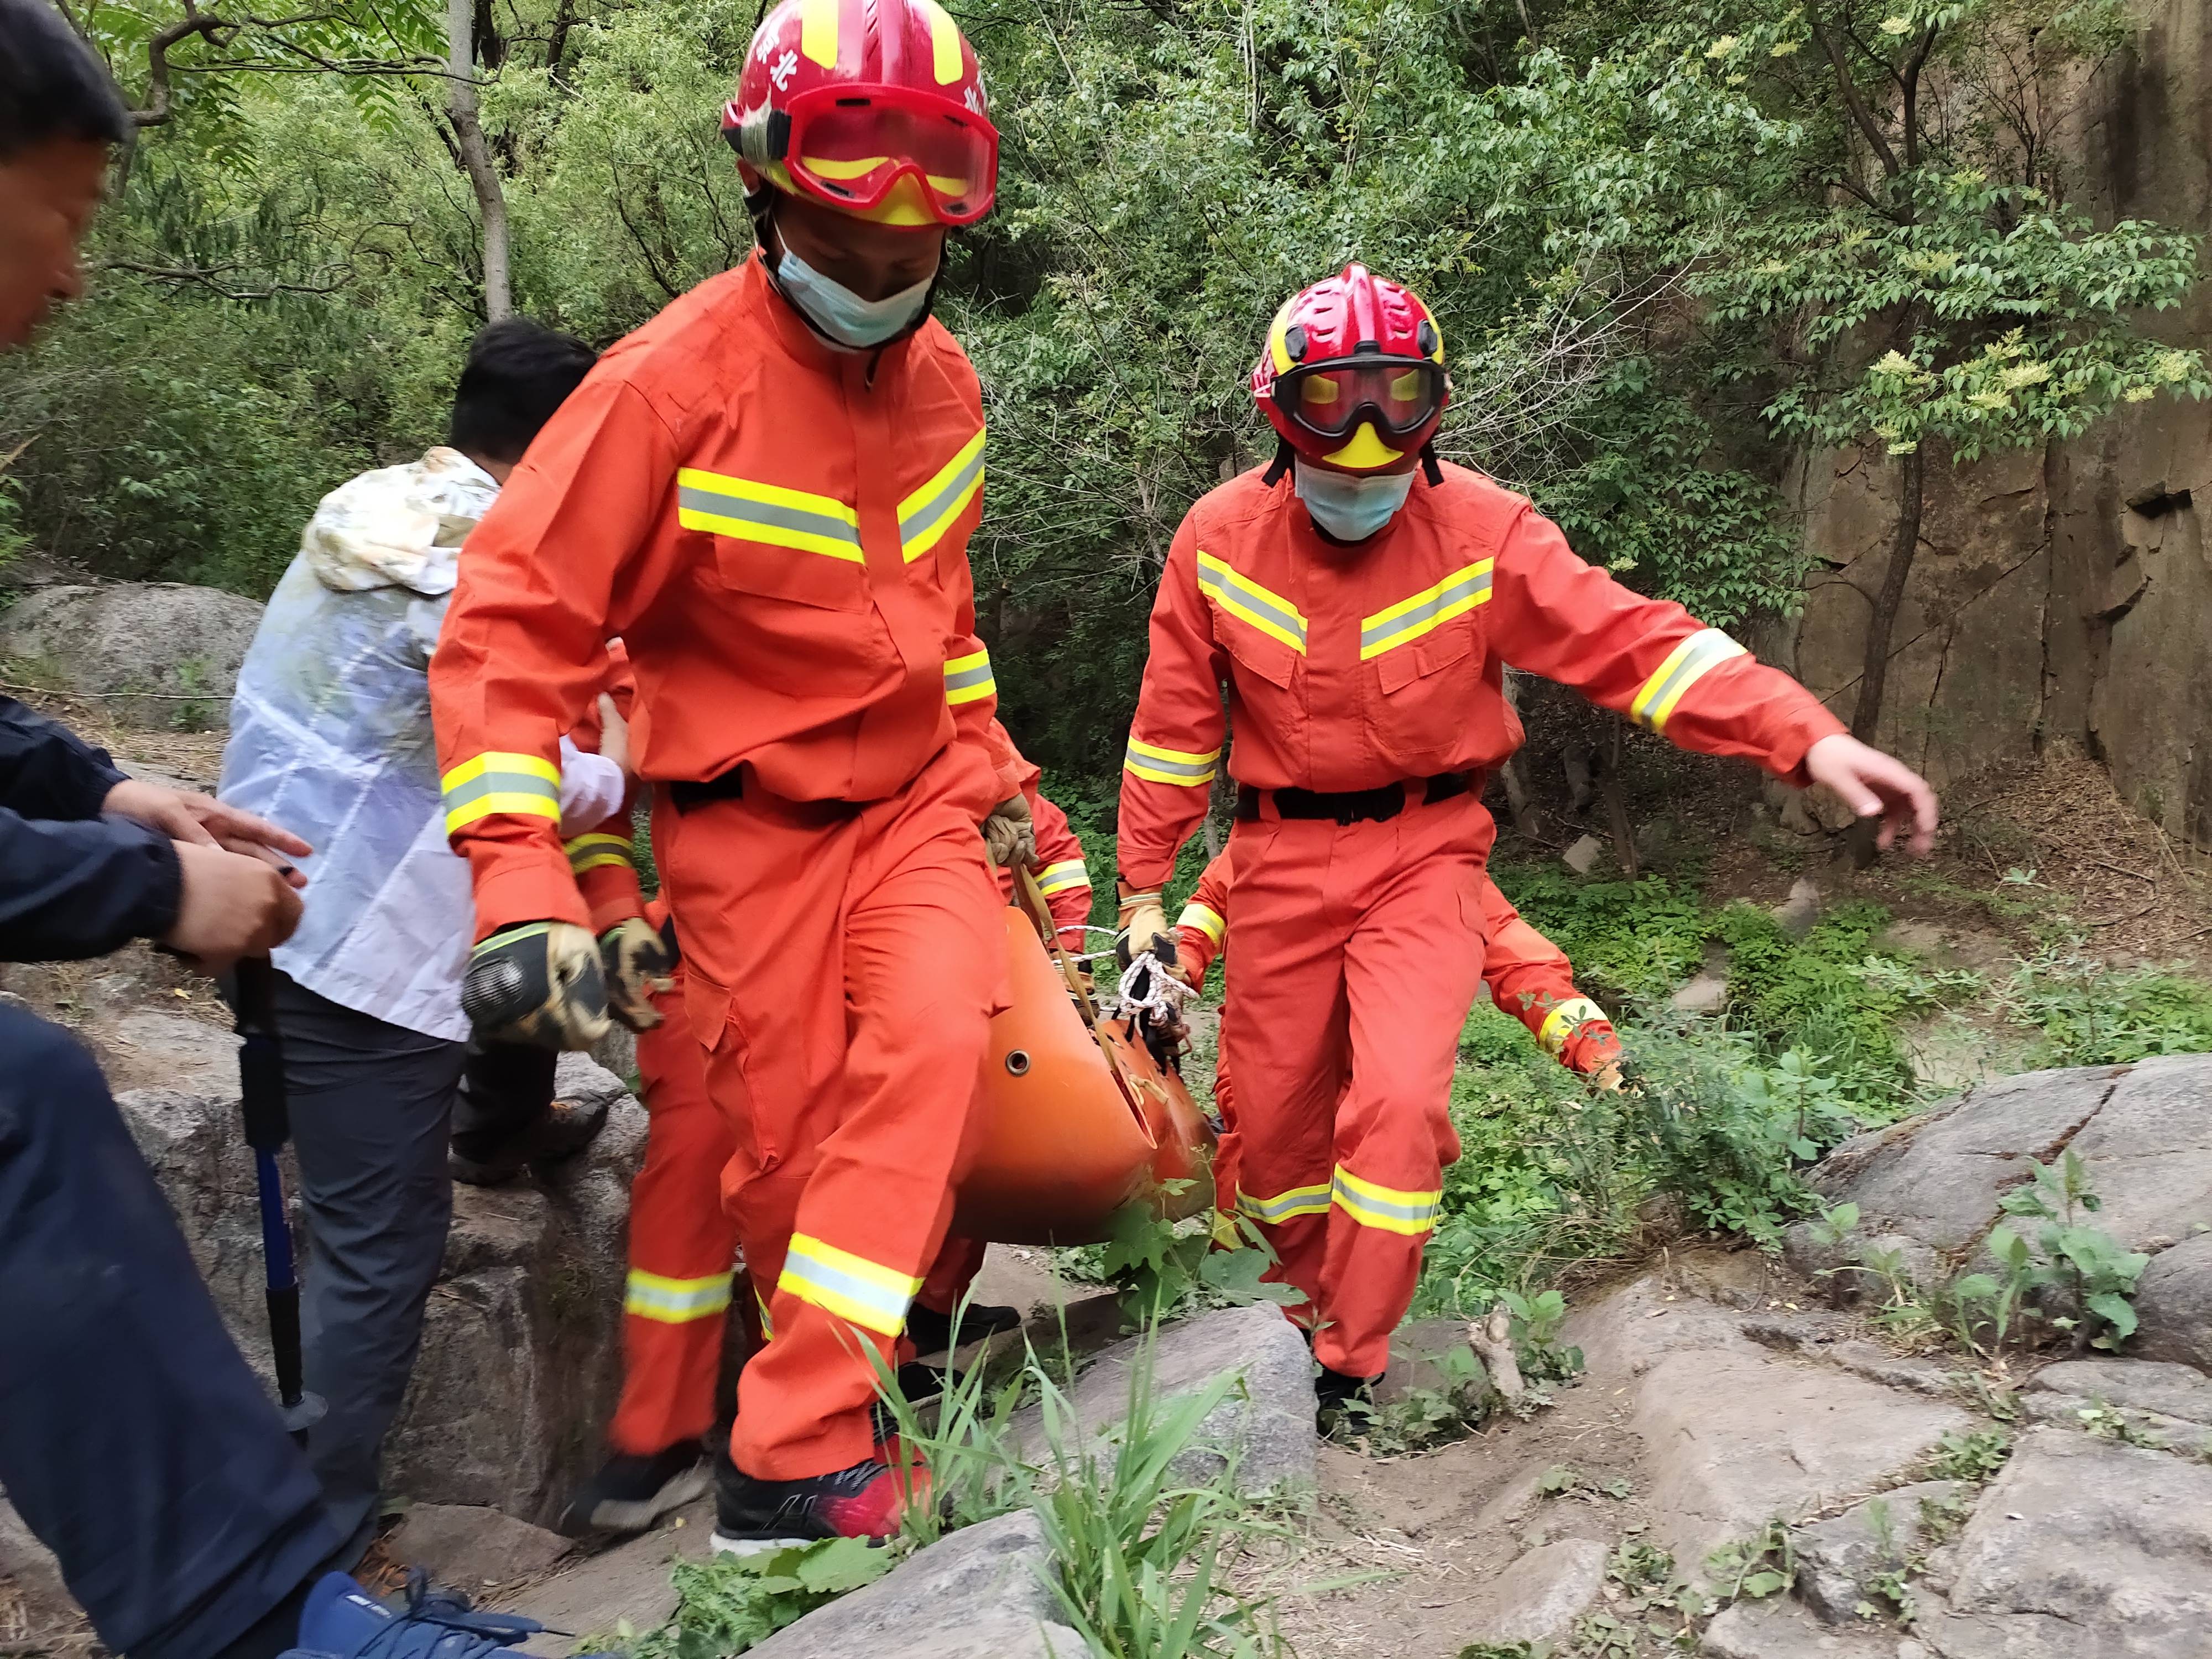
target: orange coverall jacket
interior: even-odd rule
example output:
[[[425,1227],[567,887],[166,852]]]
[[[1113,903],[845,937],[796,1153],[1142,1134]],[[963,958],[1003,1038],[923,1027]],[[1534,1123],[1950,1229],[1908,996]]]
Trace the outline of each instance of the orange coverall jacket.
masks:
[[[1581,560],[1529,502],[1478,473],[1446,463],[1440,488],[1417,477],[1407,504],[1388,529],[1355,547],[1332,545],[1315,532],[1287,477],[1269,487],[1258,468],[1212,490],[1192,507],[1173,539],[1151,619],[1150,651],[1127,752],[1121,797],[1119,872],[1137,890],[1163,886],[1182,843],[1202,818],[1224,746],[1224,720],[1218,686],[1226,685],[1235,739],[1228,769],[1239,785],[1343,793],[1499,763],[1522,743],[1522,730],[1502,692],[1503,663],[1561,682],[1692,750],[1752,758],[1786,781],[1802,783],[1802,758],[1815,740],[1845,729],[1811,694],[1674,603],[1642,598]]]
[[[1573,1070],[1592,1070],[1620,1050],[1602,1007],[1581,994],[1573,981],[1571,963],[1563,951],[1525,920],[1486,875],[1480,884],[1486,927],[1481,975],[1497,1008],[1525,1025],[1546,1052]],[[1188,969],[1194,984],[1202,980],[1224,939],[1230,895],[1230,857],[1225,851],[1209,861],[1175,924],[1179,964]],[[1576,1064],[1585,1056],[1571,1047],[1578,1037],[1597,1035],[1600,1027],[1607,1041],[1589,1044],[1591,1064]]]
[[[937,321],[876,353],[834,353],[773,293],[757,252],[744,266],[700,285],[611,349],[548,424],[472,535],[430,674],[451,840],[472,862],[479,938],[520,921],[588,921],[559,839],[554,781],[558,734],[575,726],[600,686],[607,638],[623,637],[641,702],[659,716],[634,732],[634,769],[648,781],[706,781],[744,764],[771,794],[793,801],[873,801],[896,793],[957,738],[970,751],[975,817],[1014,792],[992,775],[983,734],[996,704],[988,654],[975,635],[966,544],[980,514],[984,428],[977,380],[958,345]]]

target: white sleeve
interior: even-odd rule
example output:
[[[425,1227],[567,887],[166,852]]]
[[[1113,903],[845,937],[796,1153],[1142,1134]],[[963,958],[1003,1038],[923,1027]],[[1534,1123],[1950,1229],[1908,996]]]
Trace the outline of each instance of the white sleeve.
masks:
[[[626,780],[621,768],[605,757],[581,750],[566,736],[561,738],[560,832],[564,841],[591,832],[621,809],[626,793]]]

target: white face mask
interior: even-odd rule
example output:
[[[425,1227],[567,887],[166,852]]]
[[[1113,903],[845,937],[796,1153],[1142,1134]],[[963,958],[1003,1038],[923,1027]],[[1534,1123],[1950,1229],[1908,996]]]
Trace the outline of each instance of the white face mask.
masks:
[[[1307,466],[1302,459],[1294,461],[1294,489],[1317,526],[1330,536],[1345,542],[1362,541],[1383,529],[1408,498],[1413,474],[1356,476]]]
[[[927,305],[933,276],[878,301],[865,300],[844,286],[815,270],[786,245],[775,270],[776,283],[787,299],[832,341],[858,349],[881,345],[903,333],[920,319]]]

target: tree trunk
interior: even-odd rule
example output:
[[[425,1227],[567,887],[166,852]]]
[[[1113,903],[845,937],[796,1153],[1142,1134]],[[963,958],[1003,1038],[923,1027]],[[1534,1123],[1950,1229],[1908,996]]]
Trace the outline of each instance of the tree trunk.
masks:
[[[477,200],[482,222],[484,311],[488,322],[500,322],[512,314],[507,216],[503,188],[480,125],[475,84],[474,0],[447,0],[448,56],[447,113],[461,159]]]
[[[1639,878],[1640,866],[1625,798],[1623,781],[1626,720],[1617,714],[1613,715],[1610,751],[1601,778],[1601,790],[1607,807],[1617,861],[1626,878],[1632,882]]]
[[[1867,629],[1858,695],[1850,725],[1851,734],[1863,742],[1872,744],[1882,710],[1892,637],[1917,552],[1923,507],[1924,457],[1917,447],[1900,459],[1898,523],[1882,585],[1874,601]]]
[[[1916,556],[1924,504],[1924,458],[1923,447],[1917,447],[1900,459],[1898,523],[1882,585],[1874,599],[1867,629],[1858,694],[1850,724],[1851,734],[1863,743],[1873,744],[1882,711],[1892,638]],[[1854,866],[1864,869],[1875,860],[1879,820],[1863,818],[1852,825],[1846,844]]]

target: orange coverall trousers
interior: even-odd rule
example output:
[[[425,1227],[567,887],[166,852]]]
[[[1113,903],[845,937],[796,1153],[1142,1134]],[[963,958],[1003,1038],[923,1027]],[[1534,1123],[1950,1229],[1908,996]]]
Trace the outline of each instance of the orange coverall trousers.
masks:
[[[1412,1302],[1424,1243],[1437,1217],[1443,1168],[1460,1155],[1448,1109],[1457,1036],[1480,988],[1486,920],[1480,885],[1495,826],[1470,795],[1407,808],[1386,822],[1262,819],[1237,823],[1230,843],[1234,883],[1226,950],[1243,970],[1224,1007],[1221,1045],[1237,1096],[1220,1155],[1235,1174],[1242,1211],[1261,1225],[1280,1259],[1270,1276],[1297,1287],[1308,1300],[1287,1311],[1316,1331],[1316,1358],[1340,1373],[1372,1376],[1387,1370],[1390,1335]]]
[[[708,1092],[728,1120],[735,1146],[721,1184],[754,1285],[767,1294],[770,1340],[744,1370],[731,1453],[741,1471],[765,1480],[795,1480],[844,1468],[874,1455],[875,1370],[866,1350],[895,1364],[907,1308],[945,1240],[955,1185],[970,1155],[968,1130],[988,1019],[1003,1005],[1004,908],[989,874],[961,761],[948,749],[896,795],[867,804],[787,802],[747,783],[742,797],[705,799],[680,811],[665,787],[655,794],[654,848],[685,958],[685,1008],[702,1050]]]
[[[704,1056],[684,1010],[680,969],[676,988],[653,998],[663,1022],[638,1038],[638,1063],[648,1123],[646,1155],[631,1188],[623,1390],[607,1437],[616,1451],[644,1456],[704,1436],[713,1425],[727,1314],[734,1304],[757,1351],[765,1337],[748,1273],[732,1267],[739,1246],[739,1226],[722,1201],[722,1176],[735,1151],[734,1131],[708,1093]],[[987,1246],[981,1242],[948,1237],[915,1299],[939,1313],[952,1312],[981,1267]]]

